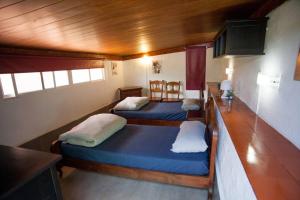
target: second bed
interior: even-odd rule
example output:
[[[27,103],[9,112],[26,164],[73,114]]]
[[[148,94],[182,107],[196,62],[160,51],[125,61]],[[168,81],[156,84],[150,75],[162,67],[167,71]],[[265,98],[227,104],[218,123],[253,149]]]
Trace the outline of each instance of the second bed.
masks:
[[[128,123],[132,124],[165,125],[180,125],[180,123],[188,118],[188,112],[182,109],[182,102],[154,102],[152,101],[146,105],[139,110],[124,111],[118,110],[113,110],[112,113],[116,114],[125,118],[128,119]]]

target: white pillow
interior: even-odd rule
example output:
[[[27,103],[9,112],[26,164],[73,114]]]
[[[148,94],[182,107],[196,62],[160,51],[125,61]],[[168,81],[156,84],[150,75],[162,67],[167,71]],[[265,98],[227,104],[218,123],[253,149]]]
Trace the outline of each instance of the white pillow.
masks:
[[[116,105],[113,109],[116,110],[138,110],[145,105],[149,103],[149,98],[147,97],[127,97]]]
[[[205,140],[205,124],[199,121],[185,121],[180,125],[180,130],[174,143],[173,143],[171,151],[177,153],[188,153],[205,152],[208,147]]]
[[[127,121],[125,118],[112,114],[102,114],[94,115],[90,117],[78,125],[73,128],[69,131],[59,136],[59,140],[63,141],[70,144],[79,145],[89,147],[93,147],[101,143],[126,125]]]
[[[195,99],[185,99],[183,100],[182,109],[186,111],[193,110],[200,110],[199,100]]]

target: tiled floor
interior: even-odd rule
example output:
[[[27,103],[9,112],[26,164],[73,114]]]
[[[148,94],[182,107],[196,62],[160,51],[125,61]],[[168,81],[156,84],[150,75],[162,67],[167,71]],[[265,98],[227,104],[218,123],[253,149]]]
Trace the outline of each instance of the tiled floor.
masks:
[[[62,192],[65,200],[120,200],[118,199],[127,200],[195,200],[203,200],[207,199],[207,190],[203,189],[196,189],[185,187],[163,184],[129,179],[89,172],[77,170],[73,170],[67,169],[64,177],[61,181]],[[219,199],[217,194],[214,194],[215,200]]]

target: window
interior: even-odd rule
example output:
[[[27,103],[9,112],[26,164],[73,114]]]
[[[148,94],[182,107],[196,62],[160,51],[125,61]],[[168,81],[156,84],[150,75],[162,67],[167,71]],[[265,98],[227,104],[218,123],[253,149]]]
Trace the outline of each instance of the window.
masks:
[[[95,69],[90,69],[90,72],[91,80],[104,80],[104,74],[105,76],[104,72],[104,68],[93,68]]]
[[[72,77],[73,83],[79,83],[86,82],[90,81],[90,77],[89,70],[87,69],[82,69],[78,70],[74,70],[70,71],[72,72]]]
[[[53,72],[42,72],[42,74],[44,86],[45,89],[54,88],[54,83]]]
[[[36,91],[63,86],[69,85],[69,76],[72,75],[72,79],[74,84],[92,81],[99,80],[105,80],[105,68],[93,68],[91,69],[83,69],[55,71],[54,72],[50,71],[42,72],[21,73],[11,74],[0,74],[0,91],[2,88],[3,98],[15,97],[19,94],[31,92]]]
[[[68,71],[55,71],[54,74],[55,75],[55,79],[56,87],[62,86],[69,85]]]
[[[0,78],[3,94],[3,96],[4,98],[15,97],[15,93],[13,83],[11,74],[0,74]]]
[[[42,90],[42,84],[41,77],[39,72],[36,72],[32,73],[20,73],[14,74],[17,90],[19,94],[35,91]]]

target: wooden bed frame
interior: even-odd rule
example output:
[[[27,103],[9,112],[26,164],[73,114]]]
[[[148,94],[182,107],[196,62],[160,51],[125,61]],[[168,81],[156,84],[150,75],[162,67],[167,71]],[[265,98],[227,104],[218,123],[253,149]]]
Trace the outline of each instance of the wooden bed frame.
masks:
[[[112,175],[125,177],[142,180],[158,182],[177,185],[192,187],[197,188],[208,188],[208,199],[212,199],[214,182],[215,163],[215,159],[217,147],[218,133],[216,126],[214,115],[214,107],[213,102],[210,98],[206,106],[206,117],[208,138],[210,142],[209,147],[209,154],[210,152],[209,161],[209,174],[206,176],[189,175],[170,173],[148,170],[112,165],[77,159],[72,158],[64,156],[63,157],[62,161],[57,164],[57,169],[61,177],[62,176],[62,172],[61,168],[64,166],[74,167],[75,168],[89,171],[93,171]],[[51,148],[51,152],[54,153],[61,154],[60,146],[61,142],[59,141],[53,141]]]

